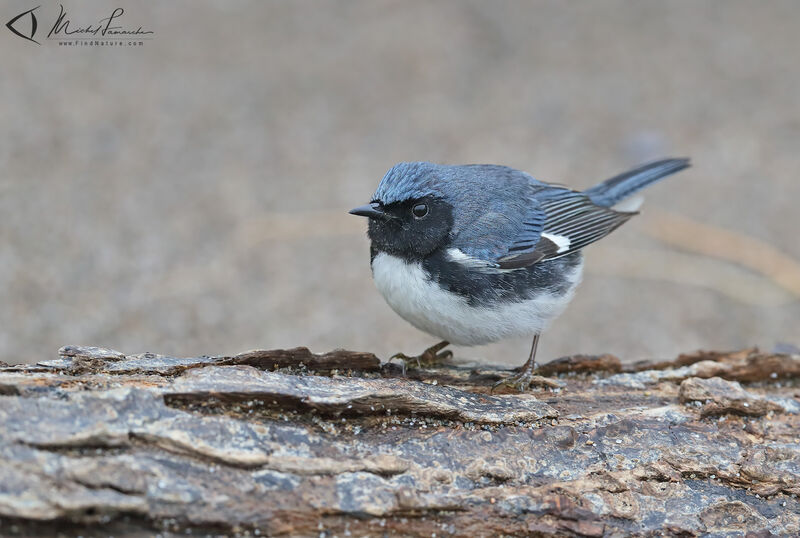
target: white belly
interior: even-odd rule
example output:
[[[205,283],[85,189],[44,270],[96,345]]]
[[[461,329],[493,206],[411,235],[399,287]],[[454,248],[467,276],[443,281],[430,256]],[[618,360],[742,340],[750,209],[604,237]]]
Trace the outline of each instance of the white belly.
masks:
[[[463,296],[442,289],[428,280],[427,275],[420,263],[408,263],[397,257],[384,253],[379,253],[372,262],[373,277],[379,291],[394,311],[418,329],[458,345],[480,345],[511,337],[538,334],[556,317],[562,313],[573,296],[582,274],[582,264],[577,266],[569,277],[573,283],[565,295],[557,296],[545,291],[531,299],[489,307],[483,306],[471,306]]]

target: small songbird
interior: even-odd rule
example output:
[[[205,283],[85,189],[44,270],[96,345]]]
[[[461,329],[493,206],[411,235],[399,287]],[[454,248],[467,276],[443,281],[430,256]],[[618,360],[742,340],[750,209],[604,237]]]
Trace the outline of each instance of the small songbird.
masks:
[[[424,162],[399,163],[389,170],[380,183],[369,204],[350,210],[351,214],[368,217],[372,274],[377,288],[394,311],[418,329],[445,340],[413,358],[400,354],[394,356],[428,366],[453,355],[448,351],[440,351],[450,343],[461,345],[480,345],[515,336],[528,335],[534,337],[529,357],[519,372],[500,382],[524,390],[529,386],[536,368],[535,355],[540,333],[565,309],[581,279],[583,262],[581,249],[610,233],[638,212],[616,204],[659,179],[689,167],[688,158],[655,161],[611,178],[583,192],[536,180],[525,172],[499,165],[441,165]]]

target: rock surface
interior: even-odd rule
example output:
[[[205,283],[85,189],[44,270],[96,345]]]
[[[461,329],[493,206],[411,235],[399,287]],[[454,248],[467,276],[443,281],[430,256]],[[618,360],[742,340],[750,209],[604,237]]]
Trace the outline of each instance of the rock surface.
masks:
[[[340,351],[315,356],[306,349],[256,351],[230,357],[173,358],[150,354],[130,356],[113,350],[67,346],[59,358],[32,366],[0,366],[0,535],[34,535],[56,531],[87,536],[163,533],[318,536],[408,535],[429,536],[557,535],[576,536],[649,535],[697,536],[796,535],[800,532],[800,390],[797,386],[800,356],[755,352],[694,354],[646,371],[640,366],[625,372],[611,356],[564,358],[542,367],[543,372],[559,372],[560,388],[491,394],[492,383],[505,372],[451,367],[409,371],[405,377],[370,354]]]

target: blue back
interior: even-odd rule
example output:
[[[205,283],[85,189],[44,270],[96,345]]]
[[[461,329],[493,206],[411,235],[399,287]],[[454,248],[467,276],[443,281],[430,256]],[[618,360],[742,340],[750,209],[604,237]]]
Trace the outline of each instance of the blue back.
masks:
[[[440,197],[453,207],[452,246],[471,256],[485,260],[493,260],[507,253],[509,244],[526,232],[526,220],[542,221],[544,217],[539,208],[535,193],[550,186],[519,170],[497,165],[441,165],[424,162],[399,163],[387,172],[372,198],[385,204],[432,195]],[[532,239],[538,239],[540,225],[533,230]]]
[[[609,179],[581,193],[559,186],[538,181],[525,172],[499,165],[442,165],[425,162],[413,162],[399,163],[389,170],[380,183],[372,199],[387,204],[420,198],[431,195],[441,198],[452,206],[454,224],[451,232],[452,246],[473,257],[493,263],[513,250],[533,250],[547,224],[547,216],[542,206],[563,200],[580,198],[587,204],[608,208],[635,192],[656,181],[689,166],[688,159],[667,159],[646,165]]]

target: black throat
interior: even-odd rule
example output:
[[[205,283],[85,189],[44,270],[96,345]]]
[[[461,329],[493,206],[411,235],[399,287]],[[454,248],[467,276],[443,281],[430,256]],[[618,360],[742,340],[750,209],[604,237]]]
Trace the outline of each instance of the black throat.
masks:
[[[422,261],[436,251],[445,248],[450,239],[450,234],[453,224],[453,209],[450,204],[439,198],[430,196],[381,206],[386,218],[369,218],[368,235],[371,241],[371,249],[372,259],[379,252],[385,252],[409,262]],[[414,215],[414,208],[423,204],[427,207],[427,214],[420,218]]]

